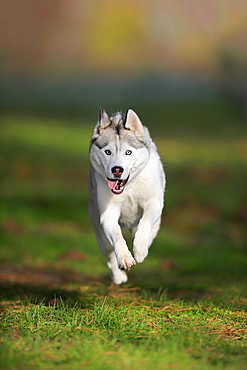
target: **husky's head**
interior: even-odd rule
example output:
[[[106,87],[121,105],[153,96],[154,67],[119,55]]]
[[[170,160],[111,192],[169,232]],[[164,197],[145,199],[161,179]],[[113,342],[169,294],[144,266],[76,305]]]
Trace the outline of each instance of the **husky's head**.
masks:
[[[109,187],[114,194],[121,194],[126,184],[134,179],[142,170],[147,164],[149,157],[149,149],[151,142],[150,136],[147,128],[143,126],[138,116],[133,110],[129,109],[126,114],[118,112],[109,117],[103,108],[99,109],[99,119],[94,130],[91,140],[90,149],[90,160],[92,165],[97,172],[102,175]]]

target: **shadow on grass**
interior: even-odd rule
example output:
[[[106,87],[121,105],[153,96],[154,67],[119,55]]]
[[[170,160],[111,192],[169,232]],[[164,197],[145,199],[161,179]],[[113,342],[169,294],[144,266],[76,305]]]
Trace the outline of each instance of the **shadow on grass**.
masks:
[[[239,271],[220,271],[216,269],[206,270],[202,271],[190,269],[165,270],[142,266],[142,270],[138,265],[136,271],[133,270],[129,281],[151,296],[159,297],[159,295],[164,296],[169,300],[180,300],[188,303],[209,302],[226,308],[230,306],[236,309],[246,309],[246,275],[244,270],[240,268]]]
[[[4,300],[14,300],[30,301],[31,303],[38,304],[42,303],[48,306],[50,305],[55,306],[59,305],[59,302],[65,302],[67,305],[72,306],[79,301],[79,296],[75,291],[71,292],[61,288],[50,288],[44,285],[36,286],[31,284],[13,283],[0,283],[0,288],[3,301]]]
[[[78,288],[78,284],[87,284],[91,281],[93,281],[92,277],[86,276],[82,276],[68,269],[60,269],[48,267],[19,267],[15,265],[5,265],[1,267],[0,278],[0,298],[3,302],[7,300],[14,301],[28,301],[37,304],[42,303],[46,305],[51,305],[55,306],[63,302],[68,306],[73,306],[79,302],[83,305],[84,302],[83,295]]]
[[[71,307],[79,303],[84,307],[90,302],[96,298],[102,298],[106,297],[123,299],[123,294],[133,298],[133,302],[136,298],[151,299],[159,300],[162,296],[162,300],[181,300],[188,303],[203,301],[209,301],[215,304],[220,304],[226,306],[230,305],[239,308],[243,307],[246,303],[244,298],[246,282],[242,275],[241,271],[237,274],[220,273],[216,271],[198,272],[200,271],[162,270],[147,266],[138,266],[129,273],[129,282],[120,286],[116,286],[112,284],[108,274],[101,276],[86,275],[74,271],[64,267],[49,266],[45,265],[37,266],[32,266],[2,265],[0,273],[0,298],[2,302],[9,301],[13,303],[19,301],[25,302],[26,301],[36,304],[42,303],[46,305],[59,306],[62,302]]]

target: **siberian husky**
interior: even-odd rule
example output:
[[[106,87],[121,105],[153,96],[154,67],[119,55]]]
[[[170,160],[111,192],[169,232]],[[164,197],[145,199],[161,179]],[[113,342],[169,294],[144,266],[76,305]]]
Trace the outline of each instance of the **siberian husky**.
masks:
[[[147,128],[143,126],[138,116],[133,110],[129,109],[126,114],[118,112],[109,117],[103,108],[99,109],[99,119],[92,136],[90,146],[90,157],[91,165],[89,181],[89,191],[90,195],[89,212],[98,243],[110,269],[112,279],[115,284],[120,284],[127,281],[127,271],[137,263],[141,263],[148,254],[149,248],[159,229],[164,200],[165,178],[162,164],[155,145],[151,139]],[[133,257],[121,233],[121,226],[129,229],[133,238]]]

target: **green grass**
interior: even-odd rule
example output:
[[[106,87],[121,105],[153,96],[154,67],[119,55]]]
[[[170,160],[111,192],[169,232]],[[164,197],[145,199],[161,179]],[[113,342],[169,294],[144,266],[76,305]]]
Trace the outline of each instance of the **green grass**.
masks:
[[[1,193],[1,219],[2,227],[0,257],[0,369],[171,369],[246,369],[247,357],[247,294],[246,216],[247,136],[241,113],[235,108],[216,103],[191,105],[172,105],[156,110],[155,122],[150,129],[160,152],[167,176],[166,202],[162,226],[146,260],[129,272],[129,282],[119,287],[111,283],[108,270],[96,242],[87,214],[88,143],[94,122],[53,118],[6,114],[2,120],[1,134],[2,170]],[[167,112],[167,133],[160,123]],[[210,122],[206,131],[205,125],[207,118]],[[176,129],[171,125],[174,118]]]

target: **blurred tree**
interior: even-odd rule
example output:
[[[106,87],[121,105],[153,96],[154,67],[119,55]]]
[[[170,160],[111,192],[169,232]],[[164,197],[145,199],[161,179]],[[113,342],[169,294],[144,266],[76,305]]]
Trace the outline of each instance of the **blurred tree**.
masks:
[[[182,2],[178,0],[138,0],[134,2],[130,0],[91,0],[78,1],[62,0],[12,0],[1,3],[0,20],[0,50],[1,72],[7,74],[66,74],[113,72],[130,72],[139,73],[143,71],[163,72],[167,70],[186,72],[203,72],[217,71],[219,66],[219,50],[230,35],[243,31],[247,25],[247,2],[239,0],[186,0]]]

